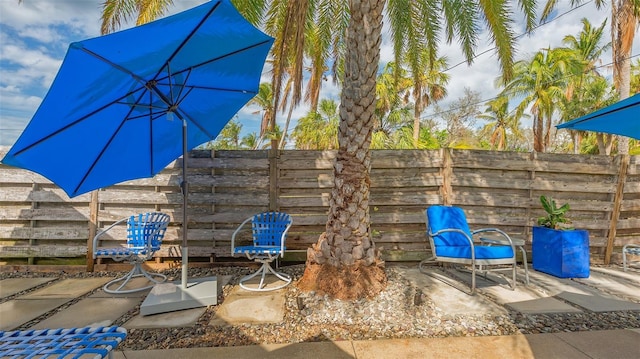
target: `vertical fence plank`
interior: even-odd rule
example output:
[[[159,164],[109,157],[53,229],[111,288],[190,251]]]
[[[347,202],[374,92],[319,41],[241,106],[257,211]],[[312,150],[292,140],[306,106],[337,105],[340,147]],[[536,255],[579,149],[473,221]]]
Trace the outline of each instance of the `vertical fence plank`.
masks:
[[[442,199],[444,205],[451,205],[452,183],[451,185],[453,175],[451,149],[449,148],[442,148],[441,151],[442,160],[441,175],[443,181],[441,189],[441,193]]]
[[[89,231],[87,241],[87,257],[86,255],[87,271],[91,273],[94,269],[93,250],[93,239],[97,233],[98,223],[99,196],[99,191],[94,189],[91,193],[89,208]]]
[[[617,161],[619,164],[619,171],[617,177],[616,191],[614,196],[612,212],[611,211],[610,223],[604,257],[605,266],[609,264],[613,250],[615,239],[617,232],[617,226],[620,214],[624,193],[624,186],[626,182],[626,176],[630,161],[630,156],[626,154],[617,156]]]

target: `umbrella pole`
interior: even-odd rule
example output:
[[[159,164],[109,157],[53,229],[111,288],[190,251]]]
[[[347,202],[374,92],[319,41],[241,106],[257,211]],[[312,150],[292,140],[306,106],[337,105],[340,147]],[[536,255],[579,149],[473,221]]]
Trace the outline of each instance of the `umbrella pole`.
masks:
[[[183,201],[182,244],[182,265],[181,282],[183,290],[187,288],[188,268],[188,246],[187,242],[188,220],[187,212],[188,200],[187,165],[187,159],[188,155],[187,144],[187,124],[186,119],[182,118],[182,136],[183,154],[182,169],[183,177],[181,185],[183,196]]]
[[[182,122],[183,148],[183,161],[182,165],[183,179],[180,185],[183,193],[183,219],[182,250],[182,281],[180,286],[175,285],[176,290],[166,291],[165,292],[152,290],[148,295],[140,306],[140,314],[144,316],[152,314],[163,313],[218,304],[217,299],[217,277],[213,277],[194,278],[188,286],[187,282],[188,274],[188,258],[187,235],[188,224],[187,207],[188,202],[187,161],[188,156],[187,145],[187,121],[178,114],[178,116]]]

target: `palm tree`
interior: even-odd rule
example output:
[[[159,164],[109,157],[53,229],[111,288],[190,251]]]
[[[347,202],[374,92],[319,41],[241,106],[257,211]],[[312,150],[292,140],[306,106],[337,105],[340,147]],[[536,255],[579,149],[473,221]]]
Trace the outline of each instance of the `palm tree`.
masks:
[[[638,59],[632,64],[631,69],[631,70],[630,92],[634,94],[640,93],[640,59]]]
[[[517,114],[509,110],[509,101],[507,97],[503,96],[499,96],[488,102],[484,113],[477,117],[489,121],[483,130],[483,131],[488,132],[491,149],[503,150],[507,148],[508,136],[509,132],[517,137],[521,136],[520,129],[520,122]]]
[[[596,69],[596,62],[600,60],[601,55],[611,47],[611,43],[600,45],[606,24],[606,20],[597,28],[593,28],[590,22],[586,19],[582,19],[583,28],[577,37],[570,35],[565,36],[563,41],[573,53],[577,60],[582,62],[583,68],[578,76],[572,78],[569,84],[569,88],[566,94],[566,100],[568,103],[564,106],[566,110],[573,110],[568,113],[564,110],[562,116],[565,121],[581,116],[598,109],[586,106],[583,102],[585,94],[594,95],[599,88],[601,94],[604,94],[604,87],[607,85],[602,83],[604,79]],[[598,143],[602,145],[600,147],[601,153],[610,153],[613,136],[608,134],[597,133]],[[580,143],[585,131],[570,131],[571,136],[574,144],[574,152],[579,154]],[[593,103],[595,99],[587,99]],[[580,107],[575,105],[580,103]],[[580,109],[588,111],[583,112]]]
[[[259,138],[256,143],[255,150],[261,143],[265,135],[271,128],[270,123],[271,118],[274,111],[273,102],[273,95],[272,88],[270,83],[260,83],[258,93],[250,102],[249,100],[249,105],[255,104],[262,108],[262,114]]]
[[[499,77],[498,82],[504,85],[503,95],[509,98],[522,98],[521,102],[516,106],[518,116],[522,115],[529,106],[533,117],[534,151],[544,152],[549,145],[552,119],[554,113],[558,108],[560,102],[565,95],[568,81],[572,75],[580,73],[581,63],[565,49],[560,48],[556,49],[547,49],[537,52],[531,59],[518,61],[514,67],[514,76],[510,82]]]
[[[444,72],[448,65],[446,57],[440,57],[432,61],[430,54],[427,50],[423,50],[417,58],[418,62],[415,66],[413,74],[413,90],[412,94],[415,102],[414,109],[413,137],[414,145],[417,149],[420,136],[420,120],[423,110],[430,105],[438,102],[447,96],[446,86],[449,80],[450,76]]]
[[[613,63],[614,73],[613,71],[614,85],[618,91],[620,100],[626,99],[630,95],[631,65],[631,52],[637,26],[640,21],[640,1],[636,0],[611,0],[611,30]],[[548,0],[546,4],[541,17],[541,21],[546,20],[555,8],[558,0]],[[618,143],[618,152],[626,154],[629,153],[629,137],[619,136]],[[598,9],[603,8],[608,3],[604,0],[594,0]],[[571,7],[579,6],[586,0],[571,0]]]
[[[302,149],[309,150],[313,149],[317,150],[334,149],[338,148],[337,140],[338,124],[339,120],[338,109],[338,105],[335,101],[326,99],[321,99],[318,110],[310,112],[299,120],[291,136],[295,141],[295,145],[297,149]]]
[[[408,101],[409,93],[412,83],[405,70],[398,66],[393,61],[387,63],[377,78],[376,83],[376,102],[374,130],[377,139],[375,148],[387,148],[389,143],[389,138],[394,130],[407,124],[407,121],[411,104]]]
[[[305,45],[305,31],[301,28],[315,22],[325,27],[334,69],[342,69],[340,76],[343,85],[340,102],[339,148],[334,169],[334,181],[325,231],[314,246],[308,250],[306,271],[299,285],[317,289],[335,297],[344,298],[360,298],[374,295],[382,289],[386,278],[380,265],[382,261],[371,236],[369,209],[369,180],[371,135],[374,124],[376,75],[379,62],[383,13],[386,0],[296,0],[235,0],[234,5],[251,21],[256,23],[266,17],[265,29],[276,38],[272,52],[274,104],[279,104],[282,78],[289,66],[295,68],[290,73],[301,77]],[[504,80],[510,79],[514,60],[513,9],[514,3],[505,1],[447,0],[394,0],[388,2],[387,13],[390,19],[396,64],[408,54],[428,49],[433,62],[436,58],[441,34],[449,44],[457,37],[469,64],[473,60],[480,32],[486,24],[495,45]],[[518,0],[517,4],[525,16],[527,28],[532,29],[535,19],[535,0]],[[119,0],[133,2],[167,2],[162,0]],[[407,18],[411,18],[411,27],[404,27]],[[270,24],[269,19],[278,19]]]

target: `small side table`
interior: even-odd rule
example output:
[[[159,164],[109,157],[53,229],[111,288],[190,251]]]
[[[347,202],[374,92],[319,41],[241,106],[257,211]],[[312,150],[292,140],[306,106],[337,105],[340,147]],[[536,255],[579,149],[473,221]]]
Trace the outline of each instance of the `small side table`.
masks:
[[[512,242],[515,247],[519,248],[522,254],[525,274],[525,282],[527,286],[529,283],[527,256],[525,248],[525,241],[522,239],[517,239],[511,238]],[[491,245],[493,244],[498,245],[509,245],[508,240],[502,237],[481,237],[480,240],[483,244],[484,243]]]
[[[32,330],[5,332],[0,331],[0,357],[23,358],[112,358],[112,351],[127,335],[126,329],[115,326],[110,327],[94,327],[54,329]]]

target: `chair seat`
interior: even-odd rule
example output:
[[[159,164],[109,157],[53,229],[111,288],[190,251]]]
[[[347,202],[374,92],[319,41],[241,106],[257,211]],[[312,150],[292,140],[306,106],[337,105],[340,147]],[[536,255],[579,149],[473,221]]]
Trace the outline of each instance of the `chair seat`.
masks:
[[[477,245],[474,246],[476,259],[490,259],[511,258],[515,257],[511,246],[485,246]],[[436,256],[443,257],[462,258],[471,259],[471,246],[436,246]]]
[[[241,254],[280,254],[282,249],[280,246],[274,247],[276,246],[239,246],[234,248],[234,253]]]
[[[116,247],[112,248],[101,248],[96,250],[95,253],[96,257],[104,257],[119,256],[146,255],[148,249],[144,248],[139,249],[137,248]]]
[[[640,247],[627,247],[626,249],[625,247],[625,252],[629,254],[638,255],[640,255]]]

